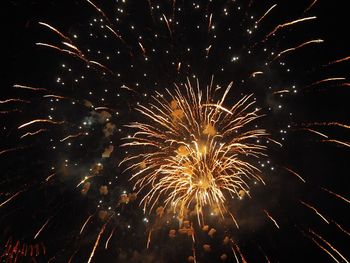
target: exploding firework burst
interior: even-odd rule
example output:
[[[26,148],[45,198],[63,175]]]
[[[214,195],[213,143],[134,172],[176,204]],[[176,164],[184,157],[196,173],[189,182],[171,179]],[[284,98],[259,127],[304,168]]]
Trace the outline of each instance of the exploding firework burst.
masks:
[[[349,238],[348,221],[348,185],[340,175],[347,159],[346,151],[350,146],[348,138],[348,96],[344,95],[348,86],[348,70],[344,69],[350,59],[338,46],[327,52],[330,35],[319,34],[316,25],[322,10],[317,0],[296,1],[292,6],[281,1],[273,3],[255,1],[141,0],[94,1],[88,0],[68,1],[32,1],[30,16],[21,0],[13,0],[15,17],[21,18],[34,37],[26,33],[29,48],[17,43],[26,59],[8,63],[14,75],[9,81],[14,88],[0,97],[0,115],[2,119],[0,158],[2,172],[0,184],[0,244],[3,248],[0,257],[8,262],[30,261],[85,262],[101,261],[136,262],[144,259],[153,262],[255,262],[266,261],[299,262],[302,254],[311,253],[336,262],[347,262]]]
[[[189,82],[184,85],[183,90],[178,86],[172,91],[167,90],[169,96],[172,100],[168,101],[160,93],[153,97],[154,101],[147,106],[139,106],[138,110],[144,117],[146,121],[142,123],[135,122],[127,126],[137,131],[124,146],[133,146],[142,147],[139,154],[126,158],[124,161],[132,164],[127,168],[138,171],[131,178],[136,180],[135,187],[139,189],[148,188],[141,202],[152,208],[156,204],[164,201],[165,206],[171,204],[175,207],[188,208],[192,205],[197,205],[197,214],[201,213],[203,205],[216,206],[225,211],[225,201],[235,196],[239,197],[244,193],[249,193],[248,179],[263,182],[260,175],[261,171],[248,160],[253,157],[258,157],[262,155],[266,147],[255,143],[268,135],[264,129],[251,129],[247,128],[261,116],[253,105],[252,95],[245,96],[230,108],[224,106],[225,99],[232,86],[232,82],[224,92],[221,98],[217,99],[215,95],[219,88],[214,89],[213,84],[202,90],[198,81],[195,89]]]

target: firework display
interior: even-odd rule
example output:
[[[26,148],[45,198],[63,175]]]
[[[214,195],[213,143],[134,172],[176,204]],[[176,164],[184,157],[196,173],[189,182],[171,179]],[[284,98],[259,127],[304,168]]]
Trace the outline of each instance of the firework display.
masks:
[[[349,262],[349,182],[345,172],[349,149],[348,68],[348,42],[329,29],[345,24],[345,18],[331,19],[327,12],[338,12],[342,6],[306,0],[289,3],[284,1],[198,0],[128,0],[26,1],[14,0],[8,7],[9,15],[17,18],[10,27],[8,53],[5,87],[0,99],[1,134],[0,149],[0,257],[3,262],[308,262]]]

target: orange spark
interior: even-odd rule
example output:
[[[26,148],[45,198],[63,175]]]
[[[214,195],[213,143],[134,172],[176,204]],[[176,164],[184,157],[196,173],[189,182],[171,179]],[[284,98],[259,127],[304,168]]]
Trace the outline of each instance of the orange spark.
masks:
[[[263,210],[267,216],[275,225],[279,230],[279,226],[276,221],[270,214],[267,210]]]
[[[269,8],[263,15],[256,23],[257,24],[261,22],[261,20],[262,20],[268,15],[271,10],[277,6],[277,4],[275,4]]]
[[[328,224],[329,224],[329,221],[320,213],[318,211],[315,207],[312,206],[307,203],[306,203],[301,200],[299,200],[302,204],[311,209],[320,217]]]
[[[301,181],[305,183],[306,182],[305,179],[304,179],[297,173],[289,168],[285,167],[284,166],[285,169],[293,174],[298,177]]]

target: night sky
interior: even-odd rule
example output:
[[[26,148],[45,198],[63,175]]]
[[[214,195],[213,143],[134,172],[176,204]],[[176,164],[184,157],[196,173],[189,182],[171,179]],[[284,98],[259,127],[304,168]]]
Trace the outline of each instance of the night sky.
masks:
[[[350,255],[349,170],[348,165],[350,144],[349,133],[349,59],[334,62],[349,56],[348,11],[345,1],[298,1],[184,0],[104,0],[91,2],[86,0],[36,1],[13,0],[2,3],[1,29],[2,41],[0,156],[0,257],[3,262],[193,262],[215,262],[348,262]],[[171,101],[166,90],[174,91],[174,83],[181,87],[188,81],[195,86],[197,79],[203,92],[213,77],[214,86],[223,89],[232,81],[233,86],[224,104],[230,106],[251,93],[264,116],[251,126],[267,129],[272,139],[284,146],[265,140],[261,143],[267,147],[267,156],[259,158],[242,157],[247,161],[259,167],[266,184],[249,182],[251,199],[246,195],[228,200],[225,204],[238,222],[239,230],[229,217],[216,214],[212,206],[204,210],[204,224],[200,225],[191,211],[184,218],[189,224],[183,223],[172,209],[167,209],[160,215],[164,195],[155,205],[155,209],[145,211],[138,205],[145,192],[133,189],[132,170],[124,171],[130,163],[119,165],[124,158],[141,151],[120,146],[136,131],[125,126],[134,121],[157,125],[134,110],[140,105],[151,106],[157,93]],[[303,18],[311,18],[291,25],[284,24]],[[261,16],[276,4],[265,17]],[[275,35],[268,35],[275,29]]]

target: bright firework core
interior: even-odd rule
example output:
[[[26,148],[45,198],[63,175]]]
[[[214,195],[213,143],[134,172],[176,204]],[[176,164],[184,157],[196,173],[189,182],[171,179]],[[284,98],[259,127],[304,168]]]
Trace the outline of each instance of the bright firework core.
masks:
[[[227,211],[227,202],[235,196],[240,197],[245,194],[249,195],[249,181],[253,180],[263,182],[260,170],[252,163],[263,154],[267,147],[257,143],[259,138],[269,136],[265,130],[256,128],[256,120],[262,116],[257,108],[253,107],[255,102],[251,95],[243,96],[233,106],[227,107],[224,102],[232,86],[231,82],[223,92],[219,86],[213,87],[213,80],[206,88],[201,89],[198,79],[195,88],[188,79],[186,84],[176,85],[173,91],[168,90],[166,95],[157,93],[148,106],[140,106],[136,109],[142,114],[143,122],[134,122],[127,126],[136,130],[132,137],[125,138],[129,141],[123,145],[134,148],[133,153],[123,160],[129,164],[127,170],[132,170],[133,174],[131,179],[135,182],[134,186],[142,196],[141,205],[151,210],[157,205],[171,206],[182,214],[188,209],[195,208],[197,215],[202,213],[205,206],[218,209],[222,215]]]

